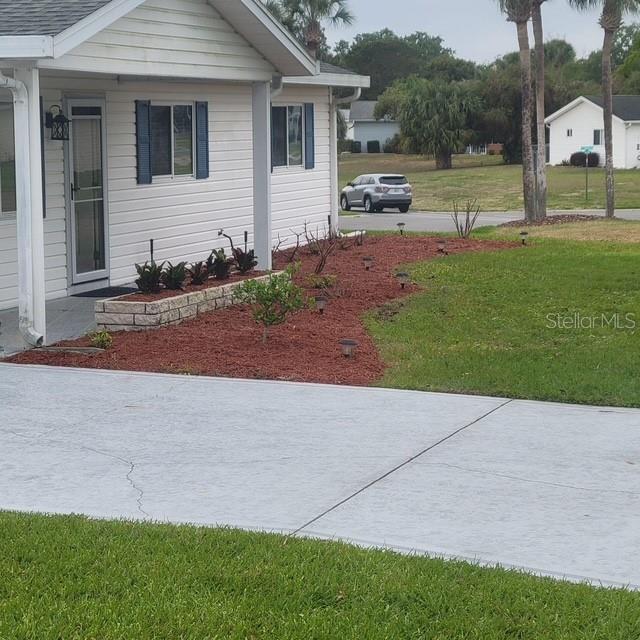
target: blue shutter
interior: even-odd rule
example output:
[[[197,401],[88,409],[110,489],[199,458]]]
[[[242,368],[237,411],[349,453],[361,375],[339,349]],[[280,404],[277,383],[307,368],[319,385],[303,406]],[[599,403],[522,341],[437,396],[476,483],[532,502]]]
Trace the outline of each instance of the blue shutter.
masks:
[[[205,179],[209,177],[209,135],[208,112],[208,102],[196,102],[195,106],[196,112],[196,179]]]
[[[313,103],[305,103],[304,108],[305,145],[305,169],[315,169],[315,128],[314,105]]]
[[[151,131],[150,100],[136,100],[135,104],[136,116],[136,142],[137,164],[137,184],[152,184],[151,139]]]

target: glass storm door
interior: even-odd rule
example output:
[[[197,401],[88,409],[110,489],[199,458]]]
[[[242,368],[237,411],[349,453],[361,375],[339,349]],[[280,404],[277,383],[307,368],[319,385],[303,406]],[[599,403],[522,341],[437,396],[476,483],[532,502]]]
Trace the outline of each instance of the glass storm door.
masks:
[[[71,121],[69,147],[69,165],[70,181],[69,190],[71,201],[71,258],[73,283],[81,283],[108,277],[107,252],[107,232],[105,216],[105,178],[103,144],[103,106],[100,102],[81,100],[70,100],[69,105],[69,116]]]

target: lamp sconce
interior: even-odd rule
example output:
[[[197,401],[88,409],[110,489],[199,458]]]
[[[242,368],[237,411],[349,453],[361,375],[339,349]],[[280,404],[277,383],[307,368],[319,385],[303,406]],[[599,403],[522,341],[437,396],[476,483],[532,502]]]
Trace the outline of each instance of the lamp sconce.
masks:
[[[45,127],[51,130],[51,140],[62,141],[69,141],[69,127],[70,121],[64,114],[61,107],[58,105],[52,105],[45,115]]]

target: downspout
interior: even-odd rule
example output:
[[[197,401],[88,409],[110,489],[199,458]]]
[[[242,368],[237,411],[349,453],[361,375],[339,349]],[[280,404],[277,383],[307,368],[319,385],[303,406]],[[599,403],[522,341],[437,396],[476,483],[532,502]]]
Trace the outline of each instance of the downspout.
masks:
[[[41,347],[45,337],[34,329],[33,253],[31,243],[32,230],[31,209],[32,205],[30,181],[26,179],[30,175],[29,128],[29,97],[26,85],[17,79],[6,77],[0,71],[0,88],[6,88],[12,92],[14,108],[14,127],[16,134],[20,133],[27,138],[19,144],[15,143],[16,205],[16,216],[18,247],[18,287],[19,329],[25,341],[32,346]]]

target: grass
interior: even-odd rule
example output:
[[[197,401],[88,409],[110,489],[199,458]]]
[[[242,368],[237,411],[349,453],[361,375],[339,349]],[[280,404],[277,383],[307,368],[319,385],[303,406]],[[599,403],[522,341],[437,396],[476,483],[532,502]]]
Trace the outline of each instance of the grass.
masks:
[[[340,161],[340,181],[343,185],[362,173],[392,172],[406,174],[414,188],[414,210],[433,211],[450,211],[454,200],[464,201],[476,197],[483,211],[522,210],[522,168],[518,165],[503,165],[500,156],[455,156],[453,170],[436,171],[434,161],[423,157],[388,154],[349,155]],[[548,167],[549,196],[548,208],[565,210],[605,208],[604,173],[602,169],[590,169],[590,195],[588,203],[585,199],[585,170],[571,167]],[[640,170],[617,170],[616,175],[616,195],[618,208],[640,208]]]
[[[413,277],[426,291],[412,297],[391,322],[370,314],[366,322],[390,367],[380,384],[388,387],[459,392],[599,405],[640,406],[640,387],[637,382],[640,353],[638,331],[627,322],[640,323],[640,245],[609,241],[625,234],[637,240],[640,236],[640,223],[602,222],[530,230],[532,243],[528,247],[492,253],[465,254],[409,266]],[[518,240],[518,228],[481,232],[486,236]],[[623,328],[607,326],[602,317],[608,320],[616,313]],[[571,327],[575,314],[581,314],[587,327]],[[581,237],[591,241],[567,239]],[[560,329],[559,317],[566,325]]]
[[[0,518],[0,636],[4,639],[64,640],[229,639],[319,639],[362,640],[391,639],[492,640],[508,638],[523,640],[629,640],[640,637],[639,594],[620,590],[597,589],[466,564],[359,549],[345,545],[226,530],[96,521],[75,517],[52,517],[1,513]]]

